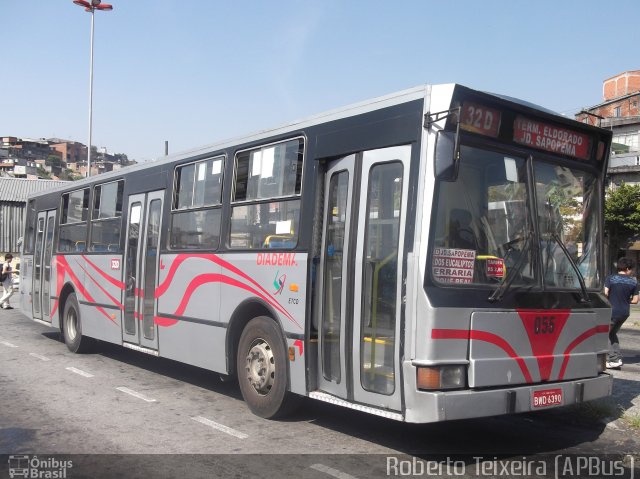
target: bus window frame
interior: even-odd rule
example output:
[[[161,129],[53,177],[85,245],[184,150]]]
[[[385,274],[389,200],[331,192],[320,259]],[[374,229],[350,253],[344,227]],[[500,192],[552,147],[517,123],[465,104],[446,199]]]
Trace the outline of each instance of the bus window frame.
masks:
[[[255,145],[251,147],[239,149],[234,152],[234,157],[230,204],[228,219],[229,223],[225,240],[225,247],[229,250],[236,252],[249,251],[271,251],[275,250],[265,246],[258,248],[231,246],[231,238],[233,231],[232,221],[234,208],[242,206],[248,206],[269,203],[280,203],[298,201],[300,202],[299,208],[298,227],[295,237],[295,244],[289,247],[276,249],[279,251],[295,250],[298,246],[300,241],[300,221],[302,217],[302,201],[304,189],[305,167],[307,160],[307,139],[305,135],[298,134],[294,136],[267,143]],[[246,200],[235,200],[238,177],[238,156],[243,153],[262,150],[273,146],[295,141],[302,142],[302,156],[300,178],[300,189],[299,193],[269,197]],[[266,242],[270,236],[277,236],[275,235],[270,235],[265,238]]]
[[[126,204],[125,197],[125,189],[126,183],[125,178],[118,178],[118,179],[107,181],[103,183],[92,184],[90,197],[89,228],[89,232],[86,252],[92,254],[111,254],[123,251],[121,244],[122,238],[122,224]],[[120,215],[106,218],[94,218],[95,204],[97,198],[96,191],[97,188],[114,183],[122,183],[122,193]],[[115,250],[107,248],[105,251],[93,250],[93,232],[94,224],[112,221],[119,218],[120,220],[120,230],[118,240],[116,244],[117,249]]]
[[[85,254],[88,252],[87,247],[87,239],[89,235],[89,225],[91,217],[91,209],[93,193],[93,185],[87,185],[87,186],[66,192],[60,193],[59,215],[58,232],[55,251],[60,254]],[[64,202],[65,196],[69,196],[77,192],[83,192],[88,191],[89,192],[88,196],[87,217],[84,221],[72,222],[63,222],[64,218]],[[82,239],[76,240],[76,245],[82,243],[83,247],[81,250],[63,251],[60,248],[61,233],[64,227],[73,226],[84,226],[84,238]]]
[[[223,219],[224,213],[223,206],[224,202],[226,170],[228,157],[226,153],[219,153],[196,159],[191,159],[183,163],[176,164],[173,169],[172,190],[170,198],[169,221],[167,231],[166,246],[168,250],[175,251],[218,251],[223,243],[222,239],[223,229]],[[195,189],[195,181],[193,182],[192,195],[192,205],[188,207],[178,208],[178,170],[191,165],[195,165],[208,162],[210,160],[222,160],[221,168],[220,193],[216,204],[193,206],[193,201]],[[174,217],[180,214],[214,210],[220,211],[220,223],[218,233],[218,244],[214,247],[176,247],[172,246],[172,237]]]

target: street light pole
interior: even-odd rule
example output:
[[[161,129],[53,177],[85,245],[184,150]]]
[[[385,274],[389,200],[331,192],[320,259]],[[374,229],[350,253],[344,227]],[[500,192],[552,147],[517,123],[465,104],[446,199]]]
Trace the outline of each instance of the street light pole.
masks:
[[[92,113],[93,91],[93,62],[94,40],[94,14],[95,10],[109,11],[113,9],[112,5],[108,4],[102,4],[101,0],[91,0],[91,2],[84,0],[73,0],[74,4],[84,7],[86,11],[91,13],[90,49],[89,87],[89,118],[88,139],[87,162],[87,168],[86,177],[91,176],[91,157],[92,135]]]

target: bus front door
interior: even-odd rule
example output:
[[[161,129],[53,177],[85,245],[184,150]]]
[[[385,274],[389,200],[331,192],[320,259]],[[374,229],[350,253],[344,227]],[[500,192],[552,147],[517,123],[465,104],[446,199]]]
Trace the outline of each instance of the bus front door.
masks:
[[[400,335],[404,242],[406,218],[407,186],[411,149],[409,145],[367,151],[333,161],[329,164],[325,182],[324,220],[320,263],[318,328],[319,334],[319,368],[318,387],[322,391],[349,401],[396,411],[401,410]]]
[[[156,350],[158,349],[158,341],[157,326],[154,320],[156,313],[155,289],[157,284],[158,272],[158,264],[164,190],[128,196],[128,209],[127,238],[124,261],[124,277],[125,285],[123,302],[124,306],[122,333],[124,342]]]
[[[50,286],[51,276],[51,265],[53,249],[53,242],[56,210],[38,212],[35,249],[34,254],[32,293],[32,310],[33,318],[48,322],[51,322]]]

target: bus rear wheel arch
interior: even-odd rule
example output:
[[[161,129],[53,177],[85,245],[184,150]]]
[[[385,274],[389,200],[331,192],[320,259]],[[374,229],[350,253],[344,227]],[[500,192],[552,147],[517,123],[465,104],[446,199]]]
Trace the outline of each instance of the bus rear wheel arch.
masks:
[[[236,371],[243,398],[253,413],[263,418],[274,419],[285,415],[292,411],[297,402],[298,398],[288,390],[289,378],[285,341],[276,321],[266,316],[259,316],[248,322],[241,334],[237,350]]]

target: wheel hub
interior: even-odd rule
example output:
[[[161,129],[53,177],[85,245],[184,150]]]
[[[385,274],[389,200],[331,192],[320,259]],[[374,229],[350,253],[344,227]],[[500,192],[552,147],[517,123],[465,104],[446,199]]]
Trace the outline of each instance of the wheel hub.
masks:
[[[77,334],[77,318],[74,311],[70,311],[66,319],[67,333],[70,340],[73,341]]]
[[[267,395],[273,386],[275,375],[275,362],[272,350],[268,343],[261,338],[255,341],[250,349],[246,358],[246,371],[248,381],[260,395]]]

